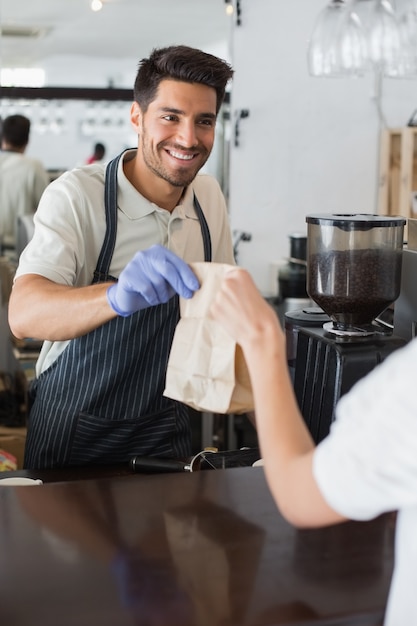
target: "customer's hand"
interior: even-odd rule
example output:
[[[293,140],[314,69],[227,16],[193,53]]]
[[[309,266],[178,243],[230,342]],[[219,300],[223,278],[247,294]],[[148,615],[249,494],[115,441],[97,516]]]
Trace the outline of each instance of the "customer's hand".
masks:
[[[242,268],[234,268],[227,272],[222,282],[221,287],[211,307],[210,312],[211,317],[223,326],[236,342],[243,346],[246,344],[266,339],[270,334],[277,335],[283,339],[283,334],[276,313],[260,293],[249,273]]]
[[[193,294],[199,287],[198,279],[185,261],[161,245],[155,245],[148,249],[137,253],[120,274],[118,282],[110,286],[107,291],[107,298],[110,305],[117,314],[125,317],[145,308],[166,302],[176,293],[185,298],[191,298]]]

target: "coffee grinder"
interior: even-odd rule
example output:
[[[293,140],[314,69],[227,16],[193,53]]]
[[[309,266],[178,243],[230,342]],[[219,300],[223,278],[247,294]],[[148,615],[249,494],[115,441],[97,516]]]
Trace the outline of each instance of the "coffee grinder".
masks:
[[[334,420],[336,404],[341,396],[392,352],[406,343],[404,339],[393,334],[393,325],[382,321],[382,315],[399,296],[401,280],[403,237],[405,218],[367,214],[318,214],[307,216],[307,293],[326,320],[321,325],[301,326],[297,329],[296,356],[292,364],[294,389],[300,409],[316,444],[327,435]]]

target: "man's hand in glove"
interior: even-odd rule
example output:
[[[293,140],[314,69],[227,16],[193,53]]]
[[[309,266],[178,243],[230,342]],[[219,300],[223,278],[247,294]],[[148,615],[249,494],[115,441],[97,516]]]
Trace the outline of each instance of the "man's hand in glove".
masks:
[[[122,271],[117,282],[109,287],[107,291],[107,298],[110,305],[117,314],[125,317],[145,308],[166,302],[176,293],[185,298],[191,298],[193,294],[200,286],[197,278],[185,261],[161,245],[155,245],[146,250],[137,252],[133,258]]]

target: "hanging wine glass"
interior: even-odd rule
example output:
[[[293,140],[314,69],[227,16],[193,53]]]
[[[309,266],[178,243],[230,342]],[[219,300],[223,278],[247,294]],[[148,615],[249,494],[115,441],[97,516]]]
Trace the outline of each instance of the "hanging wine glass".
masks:
[[[359,76],[365,71],[367,63],[367,49],[366,38],[359,19],[355,13],[349,10],[349,3],[345,0],[331,0],[319,15],[308,46],[308,63],[309,73],[313,76],[335,77],[352,76]]]
[[[400,33],[402,40],[404,52],[404,64],[405,66],[404,77],[408,77],[413,78],[417,77],[417,4],[416,0],[411,0],[406,6],[404,11],[400,17],[399,22]]]
[[[368,42],[370,58],[376,69],[382,72],[385,76],[396,77],[400,77],[405,75],[407,67],[407,53],[404,46],[403,37],[397,17],[392,6],[388,0],[377,0],[374,7],[371,17],[368,35]]]
[[[357,14],[353,11],[349,10],[342,23],[339,35],[339,50],[341,67],[348,75],[360,76],[370,69],[370,64],[368,56],[368,49],[366,35],[364,31],[360,20]]]

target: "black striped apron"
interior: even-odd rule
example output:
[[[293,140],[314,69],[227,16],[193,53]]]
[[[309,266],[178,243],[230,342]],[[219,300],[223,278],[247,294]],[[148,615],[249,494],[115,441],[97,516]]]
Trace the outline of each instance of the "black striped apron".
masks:
[[[25,468],[39,469],[73,465],[123,463],[136,454],[169,457],[183,457],[191,454],[191,437],[188,407],[163,396],[168,357],[174,333],[179,317],[179,296],[175,296],[166,303],[145,309],[128,317],[117,317],[86,335],[72,340],[55,362],[36,379],[31,390],[33,403],[30,413],[24,463]],[[112,280],[109,270],[116,240],[117,222],[117,167],[123,153],[107,165],[105,187],[106,233],[92,283]],[[201,225],[205,261],[211,261],[211,241],[208,226],[198,200],[194,195],[194,206]]]

